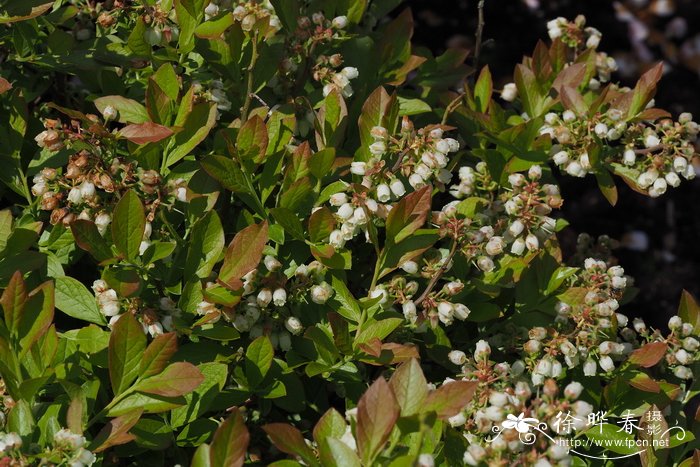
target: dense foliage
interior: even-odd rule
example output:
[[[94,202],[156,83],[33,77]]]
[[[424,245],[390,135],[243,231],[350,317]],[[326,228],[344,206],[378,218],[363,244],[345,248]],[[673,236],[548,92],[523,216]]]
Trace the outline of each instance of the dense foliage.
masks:
[[[664,68],[652,67],[630,89],[612,82],[616,61],[598,50],[602,35],[581,17],[548,22],[549,39],[515,67],[514,82],[495,92],[490,69],[461,49],[438,55],[411,46],[411,10],[393,12],[401,0],[142,1],[0,0],[0,177],[6,209],[0,212],[0,372],[3,396],[0,422],[0,465],[300,465],[602,465],[611,457],[649,465],[695,465],[699,415],[690,412],[698,392],[700,308],[686,292],[666,334],[626,315],[636,291],[613,255],[614,240],[581,236],[575,256],[564,259],[556,235],[568,225],[557,212],[563,202],[556,180],[559,176],[595,177],[604,196],[616,204],[616,177],[644,196],[657,197],[695,177],[695,141],[699,128],[688,113],[675,119],[652,101]],[[564,445],[565,439],[592,444]]]

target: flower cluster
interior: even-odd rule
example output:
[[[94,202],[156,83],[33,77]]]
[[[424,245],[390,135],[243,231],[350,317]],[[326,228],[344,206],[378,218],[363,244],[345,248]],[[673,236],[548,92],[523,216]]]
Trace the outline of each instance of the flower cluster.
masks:
[[[109,326],[112,327],[120,317],[123,309],[128,313],[138,313],[144,333],[148,334],[154,337],[163,333],[174,329],[174,318],[179,317],[181,312],[177,307],[174,301],[168,297],[161,297],[158,301],[157,307],[153,307],[143,306],[140,300],[136,299],[128,300],[120,299],[116,291],[108,286],[104,280],[98,279],[92,285],[100,312],[106,316],[109,320]]]
[[[483,161],[476,164],[474,168],[467,166],[463,166],[459,168],[458,173],[459,183],[455,184],[450,187],[450,194],[457,199],[462,199],[469,196],[477,196],[492,192],[498,188],[498,184],[493,179],[488,171],[487,164]]]
[[[99,137],[86,139],[77,122],[73,130],[61,126],[56,120],[46,120],[47,129],[35,138],[39,146],[50,152],[54,152],[66,147],[74,149],[76,153],[69,155],[67,167],[58,169],[45,167],[34,176],[31,191],[39,200],[39,205],[42,210],[51,212],[50,219],[52,224],[70,225],[75,219],[93,220],[103,234],[111,222],[111,212],[118,199],[117,194],[132,188],[137,190],[146,207],[148,219],[153,221],[158,206],[171,204],[175,198],[180,198],[177,185],[171,182],[165,183],[158,171],[141,169],[135,162],[118,157],[112,158],[111,152]],[[93,146],[86,150],[86,142]],[[111,113],[106,109],[106,116]]]
[[[251,31],[258,24],[262,21],[266,21],[273,31],[279,31],[282,27],[278,16],[276,15],[275,10],[269,0],[260,2],[252,1],[241,1],[233,8],[232,13],[235,20],[241,23],[241,28],[245,31]],[[223,5],[218,5],[212,2],[207,7],[206,14],[212,17],[218,15],[222,6],[229,8],[231,6]]]
[[[700,361],[700,332],[696,329],[692,323],[684,322],[682,318],[678,316],[674,316],[669,319],[668,326],[671,332],[667,337],[663,337],[658,331],[654,332],[647,327],[643,320],[639,319],[633,320],[633,327],[643,341],[650,342],[662,342],[666,344],[666,352],[664,360],[668,368],[674,376],[682,380],[692,380],[696,377],[691,369],[695,363]]]
[[[298,313],[308,303],[325,304],[333,295],[334,291],[325,280],[326,268],[317,261],[302,265],[291,264],[284,270],[281,262],[272,255],[266,255],[259,267],[246,274],[243,278],[243,301],[234,309],[221,309],[213,302],[204,299],[197,306],[195,312],[201,316],[208,317],[208,321],[218,320],[222,317],[230,322],[239,332],[248,332],[252,339],[267,334],[275,347],[285,351],[291,349],[291,336],[301,334],[304,328]],[[220,286],[213,283],[207,283],[207,291]]]
[[[698,134],[698,125],[692,121],[692,115],[686,113],[681,115],[677,123],[665,118],[657,123],[649,122],[629,123],[624,121],[622,111],[613,108],[593,118],[578,117],[572,110],[565,110],[561,115],[553,112],[548,113],[545,117],[545,125],[541,128],[540,133],[549,135],[555,143],[551,151],[553,161],[571,176],[582,177],[595,170],[589,155],[590,149],[602,145],[610,146],[613,150],[613,155],[609,161],[631,171],[640,189],[647,190],[650,196],[657,197],[665,193],[668,187],[678,187],[682,178],[691,179],[695,177],[695,170],[691,162],[695,152],[694,143]]]
[[[76,434],[65,428],[56,432],[54,436],[54,447],[53,454],[59,453],[62,461],[67,463],[72,467],[80,467],[92,465],[96,459],[95,455],[90,451],[85,448],[86,440],[82,435]]]
[[[551,437],[565,432],[566,427],[562,425],[562,413],[571,414],[573,427],[582,428],[588,415],[594,410],[590,403],[578,399],[582,395],[583,385],[575,380],[564,386],[556,380],[557,376],[547,377],[538,386],[529,381],[524,363],[519,360],[511,364],[504,362],[498,363],[493,360],[491,347],[484,339],[476,343],[473,355],[467,356],[463,351],[453,350],[449,356],[452,363],[461,367],[460,377],[466,381],[479,381],[479,385],[473,402],[449,420],[450,425],[462,430],[469,443],[469,447],[464,454],[464,462],[468,465],[493,465],[504,466],[519,462],[525,465],[555,465],[570,460],[567,450],[543,439],[532,443],[534,450],[524,444],[518,430],[503,430],[499,427],[509,414],[523,414],[536,424],[540,421],[548,422]],[[448,384],[453,380],[449,378],[444,383]]]

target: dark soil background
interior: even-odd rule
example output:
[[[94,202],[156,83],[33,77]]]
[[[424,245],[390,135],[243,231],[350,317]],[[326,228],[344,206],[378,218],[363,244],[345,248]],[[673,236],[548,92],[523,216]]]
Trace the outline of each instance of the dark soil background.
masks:
[[[685,289],[700,298],[700,207],[700,179],[682,183],[679,188],[672,189],[659,199],[648,198],[634,192],[618,179],[619,199],[617,206],[611,207],[599,192],[592,177],[581,180],[562,176],[562,192],[565,200],[563,215],[571,224],[561,238],[565,253],[573,254],[578,233],[586,232],[594,236],[606,234],[622,243],[614,253],[640,290],[635,300],[622,310],[630,316],[640,316],[656,327],[665,327],[669,317],[676,313],[681,292]],[[679,59],[678,51],[688,47],[694,37],[700,40],[700,0],[629,0],[625,2],[597,0],[485,0],[485,25],[483,37],[485,42],[480,62],[489,65],[498,86],[511,81],[513,68],[524,54],[530,54],[538,40],[548,40],[546,22],[560,15],[572,20],[578,13],[586,16],[588,25],[601,30],[603,37],[599,50],[608,52],[625,65],[614,78],[631,85],[650,63],[634,54],[628,25],[620,21],[616,14],[616,5],[629,8],[649,29],[647,57],[651,61],[666,60],[669,66],[656,97],[657,106],[669,110],[675,115],[683,111],[692,112],[700,121],[700,66],[687,57]],[[414,42],[440,54],[449,46],[473,49],[477,20],[477,0],[410,0],[404,4],[411,8],[416,22]],[[685,25],[683,34],[668,36],[669,24]]]

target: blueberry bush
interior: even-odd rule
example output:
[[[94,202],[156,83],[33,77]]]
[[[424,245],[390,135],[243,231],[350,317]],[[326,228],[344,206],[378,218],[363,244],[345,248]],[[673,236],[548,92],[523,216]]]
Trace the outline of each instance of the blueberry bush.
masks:
[[[556,234],[568,226],[557,210],[564,204],[556,181],[562,177],[594,177],[604,198],[615,205],[619,182],[654,198],[695,177],[697,124],[687,112],[675,117],[653,104],[663,65],[648,68],[632,89],[615,83],[616,61],[600,50],[601,34],[581,17],[548,22],[549,38],[515,66],[514,81],[497,90],[487,64],[479,64],[479,51],[451,49],[438,56],[411,44],[414,20],[399,0],[141,0],[0,0],[0,178],[4,210],[0,211],[0,393],[0,465],[294,466],[575,465],[696,466],[700,359],[700,306],[685,292],[667,333],[634,318],[634,285],[614,256],[614,240],[581,236],[575,254],[564,259]]]

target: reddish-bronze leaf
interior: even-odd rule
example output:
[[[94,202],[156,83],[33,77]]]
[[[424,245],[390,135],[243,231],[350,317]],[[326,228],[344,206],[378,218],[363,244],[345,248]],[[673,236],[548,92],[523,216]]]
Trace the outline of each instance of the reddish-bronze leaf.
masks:
[[[148,346],[144,352],[140,367],[140,373],[143,378],[158,374],[166,367],[168,362],[177,350],[177,335],[174,331],[157,336]]]
[[[128,434],[128,431],[137,423],[141,416],[143,411],[139,408],[111,420],[102,428],[93,441],[91,449],[94,452],[100,452],[110,447],[126,443],[134,439],[133,435]]]
[[[10,280],[0,299],[0,303],[3,307],[5,323],[10,332],[14,334],[18,331],[23,312],[27,298],[27,293],[25,283],[21,271],[15,271]]]
[[[126,125],[120,132],[120,135],[130,141],[138,145],[141,145],[153,142],[158,142],[172,135],[173,131],[162,125],[151,122],[147,122],[143,123]]]
[[[382,376],[373,383],[359,401],[358,405],[356,435],[358,450],[365,464],[370,465],[387,441],[399,416],[400,409],[393,391]]]
[[[315,456],[313,452],[306,443],[301,432],[297,428],[285,423],[274,423],[267,424],[262,427],[269,437],[272,443],[281,451],[292,455],[301,457],[307,464],[311,464],[315,463]]]
[[[6,92],[11,89],[12,89],[12,84],[4,78],[0,77],[0,94],[2,94]]]
[[[700,307],[694,297],[687,291],[683,290],[678,310],[678,316],[685,322],[692,324],[696,330],[700,328]]]
[[[386,220],[387,230],[387,238],[394,243],[398,243],[410,235],[423,226],[430,212],[431,206],[431,186],[427,185],[419,190],[412,193],[401,200],[390,212]]]
[[[472,400],[477,387],[478,383],[474,381],[455,381],[443,385],[439,388],[428,395],[423,406],[423,412],[436,412],[439,418],[446,419],[455,415],[461,411]]]
[[[200,385],[204,380],[204,376],[198,368],[190,363],[186,362],[177,362],[170,365],[157,375],[144,379],[136,385],[136,390],[142,392],[159,395],[166,397],[178,397],[190,393]]]
[[[628,380],[630,385],[636,388],[646,392],[659,393],[661,389],[659,384],[653,379],[645,373],[637,373],[632,378]]]
[[[243,465],[250,438],[250,436],[242,416],[237,408],[234,408],[229,418],[221,424],[214,434],[210,449],[210,462],[211,466],[232,467],[239,467]]]
[[[230,244],[227,250],[224,261],[219,274],[219,280],[225,285],[233,290],[236,290],[242,287],[242,283],[241,278],[256,267],[261,260],[264,247],[268,240],[268,223],[265,221],[260,224],[253,224],[238,232]]]
[[[667,344],[664,342],[653,342],[643,346],[631,353],[628,362],[647,368],[654,366],[663,358],[667,350]]]

